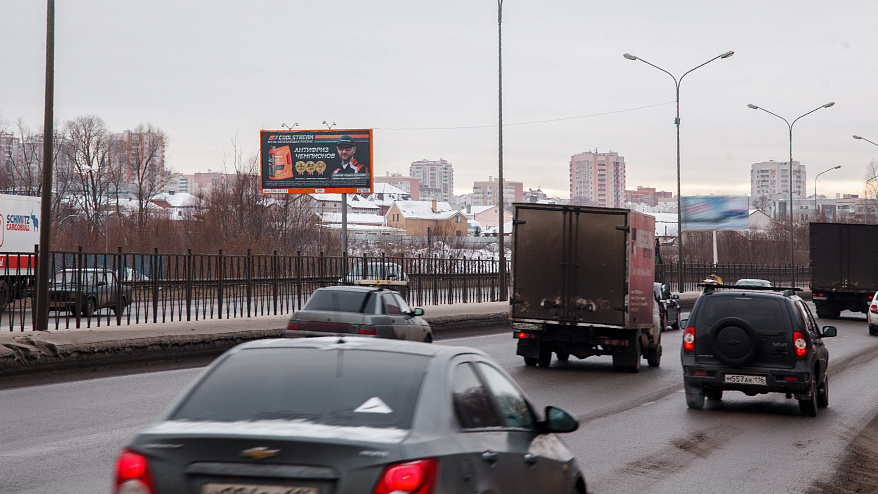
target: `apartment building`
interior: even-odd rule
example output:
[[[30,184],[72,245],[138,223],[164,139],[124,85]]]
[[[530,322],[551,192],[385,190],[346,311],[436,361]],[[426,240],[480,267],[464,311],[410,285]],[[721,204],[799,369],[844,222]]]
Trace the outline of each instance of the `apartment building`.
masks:
[[[476,181],[473,186],[472,201],[472,206],[494,206],[499,204],[499,179],[489,176],[488,181]],[[522,182],[504,180],[503,193],[504,210],[515,202],[523,202],[524,196],[524,187]]]
[[[789,162],[778,162],[771,161],[751,164],[751,197],[757,198],[783,193],[790,194],[790,169]],[[792,190],[794,196],[806,197],[806,167],[797,161],[793,161],[793,171]]]
[[[419,180],[419,192],[418,197],[422,200],[426,201],[435,200],[442,202],[450,202],[453,194],[453,166],[444,159],[438,161],[422,160],[411,163],[410,168],[410,176]]]
[[[132,131],[128,130],[110,135],[109,165],[122,172],[123,182],[131,184],[150,184],[157,192],[162,190],[166,179],[165,172],[165,144],[164,135],[160,132],[155,132],[150,129]]]
[[[636,190],[625,190],[625,202],[636,204],[644,204],[655,207],[661,202],[665,202],[669,199],[673,198],[673,192],[659,191],[652,187],[644,187],[638,186]]]
[[[624,207],[625,201],[625,159],[616,152],[599,153],[597,149],[593,152],[589,151],[573,155],[569,163],[570,197],[573,204],[588,205],[606,207]]]
[[[413,177],[407,177],[400,174],[387,172],[387,176],[373,176],[373,183],[386,183],[409,194],[412,200],[416,201],[420,200],[420,179]]]

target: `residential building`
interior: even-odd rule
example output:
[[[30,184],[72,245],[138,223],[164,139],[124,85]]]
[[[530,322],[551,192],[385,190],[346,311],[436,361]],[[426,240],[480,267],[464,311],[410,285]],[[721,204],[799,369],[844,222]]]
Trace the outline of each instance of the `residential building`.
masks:
[[[407,235],[416,236],[466,236],[468,225],[466,216],[460,211],[452,209],[448,202],[430,201],[399,201],[394,203],[386,216],[386,225],[395,228],[404,229]]]
[[[625,190],[625,202],[635,204],[645,204],[653,207],[658,206],[660,200],[665,200],[673,198],[673,193],[664,191],[656,191],[656,189],[651,187],[644,187],[638,186],[636,190]]]
[[[373,192],[360,194],[359,196],[370,201],[380,208],[378,214],[382,216],[386,214],[394,202],[399,201],[409,201],[413,200],[409,193],[388,183],[378,182],[373,184]]]
[[[147,186],[157,192],[163,190],[165,174],[165,142],[162,134],[151,130],[141,131],[127,130],[110,135],[109,163],[111,167],[120,171],[122,175],[124,183]]]
[[[569,165],[570,197],[573,204],[609,207],[624,207],[625,201],[625,164],[624,157],[613,151],[601,153],[596,150],[593,152],[589,151],[573,155],[570,160]]]
[[[237,175],[211,171],[209,168],[207,172],[196,172],[193,176],[193,185],[190,193],[195,194],[209,195],[213,188],[218,187],[223,187],[237,180]]]
[[[194,189],[194,175],[185,175],[181,173],[174,173],[170,178],[164,187],[163,192],[179,194],[183,193],[190,194]]]
[[[489,177],[487,181],[476,181],[473,186],[472,203],[473,206],[494,206],[499,205],[499,178]],[[503,195],[504,208],[516,202],[524,202],[523,182],[504,180]]]
[[[755,163],[751,165],[751,198],[786,193],[789,198],[790,186],[790,169],[789,162],[778,162],[770,161],[768,162]],[[806,197],[806,167],[797,161],[793,161],[793,173],[792,188],[794,196]]]
[[[387,172],[387,175],[383,177],[379,176],[374,176],[373,179],[374,184],[383,183],[387,183],[398,189],[404,191],[410,195],[412,200],[420,200],[420,179],[413,177],[407,177],[400,174]]]
[[[410,168],[410,176],[419,179],[419,200],[435,200],[443,202],[449,202],[453,194],[453,168],[452,164],[443,159],[436,161],[430,161],[425,159],[411,163]]]
[[[493,205],[495,206],[473,206],[466,209],[462,210],[467,218],[477,222],[482,228],[495,227],[499,227],[499,206]],[[504,222],[510,220],[512,217],[511,207],[507,208],[504,202]]]

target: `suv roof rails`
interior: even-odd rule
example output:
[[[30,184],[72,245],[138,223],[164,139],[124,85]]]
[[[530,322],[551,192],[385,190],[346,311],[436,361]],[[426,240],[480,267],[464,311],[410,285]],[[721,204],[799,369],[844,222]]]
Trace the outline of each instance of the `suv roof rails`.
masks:
[[[767,291],[784,292],[783,294],[787,296],[795,294],[798,291],[802,291],[802,288],[792,287],[788,287],[774,286],[770,287],[758,286],[734,285],[727,285],[708,283],[700,283],[696,286],[704,287],[704,292],[710,291],[716,289],[727,289],[750,290]]]

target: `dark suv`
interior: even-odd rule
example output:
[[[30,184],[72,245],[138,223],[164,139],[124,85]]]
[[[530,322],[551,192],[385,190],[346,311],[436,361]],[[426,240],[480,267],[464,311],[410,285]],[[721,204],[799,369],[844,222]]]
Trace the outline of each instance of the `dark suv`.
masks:
[[[786,393],[787,398],[797,398],[802,415],[816,416],[817,408],[828,406],[828,352],[821,338],[836,336],[837,330],[832,325],[819,328],[810,310],[793,288],[706,285],[703,293],[697,300],[685,325],[681,354],[687,405],[694,409],[703,409],[705,396],[711,400],[720,400],[724,390],[739,390],[750,396],[772,392]]]

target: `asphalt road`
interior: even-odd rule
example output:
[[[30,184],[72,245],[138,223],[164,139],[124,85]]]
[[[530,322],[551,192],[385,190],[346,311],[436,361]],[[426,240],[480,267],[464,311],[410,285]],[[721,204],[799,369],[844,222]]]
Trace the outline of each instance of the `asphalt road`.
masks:
[[[581,420],[580,430],[562,437],[577,456],[592,493],[700,493],[707,492],[766,493],[839,492],[837,467],[852,460],[848,448],[864,436],[861,429],[878,413],[878,389],[873,384],[878,367],[878,338],[868,336],[862,314],[835,321],[819,320],[822,325],[832,323],[838,327],[840,336],[826,341],[830,352],[830,408],[820,410],[817,418],[800,417],[796,402],[777,395],[746,396],[735,392],[726,393],[722,402],[709,402],[704,411],[689,410],[684,402],[679,354],[681,332],[663,332],[664,357],[661,368],[644,368],[639,374],[614,373],[610,357],[596,357],[564,363],[554,362],[549,369],[526,367],[515,353],[515,343],[508,332],[444,340],[435,344],[461,344],[480,348],[495,357],[522,386],[538,407],[551,404],[565,408]],[[106,376],[95,369],[96,378],[0,390],[0,445],[0,491],[39,494],[50,492],[87,493],[108,491],[115,457],[126,440],[157,417],[183,386],[200,371],[196,367],[154,372]]]

